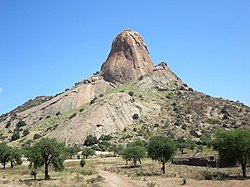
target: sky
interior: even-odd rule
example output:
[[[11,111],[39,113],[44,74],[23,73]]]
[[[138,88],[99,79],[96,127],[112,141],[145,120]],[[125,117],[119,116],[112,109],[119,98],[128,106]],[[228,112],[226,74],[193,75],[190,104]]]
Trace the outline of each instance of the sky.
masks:
[[[168,62],[169,67],[185,82],[194,89],[215,97],[220,97],[244,103],[250,107],[250,0],[156,0],[152,1],[138,0],[119,1],[115,0],[66,0],[0,0],[0,114],[6,113],[27,101],[41,95],[54,95],[72,87],[75,83],[88,77],[100,69],[101,65],[106,59],[111,48],[112,40],[125,29],[131,29],[140,33],[148,46],[151,57],[155,65],[163,61]]]

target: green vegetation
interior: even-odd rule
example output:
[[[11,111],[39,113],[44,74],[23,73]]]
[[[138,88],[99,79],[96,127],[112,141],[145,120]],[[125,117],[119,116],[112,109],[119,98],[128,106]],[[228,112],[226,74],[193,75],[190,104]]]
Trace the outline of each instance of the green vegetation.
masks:
[[[11,165],[11,169],[12,168],[16,165],[20,165],[22,164],[21,157],[21,151],[18,149],[13,148],[7,145],[4,145],[0,144],[0,161],[3,166],[4,170],[6,167],[6,165],[9,161]]]
[[[148,156],[153,160],[154,160],[158,161],[162,163],[162,171],[164,175],[165,173],[165,163],[172,158],[176,150],[176,148],[174,142],[170,139],[166,137],[160,136],[156,136],[152,138],[151,138],[149,142],[148,143]]]
[[[63,163],[66,158],[66,150],[64,144],[60,143],[55,139],[45,138],[43,138],[33,146],[32,147],[28,149],[27,154],[28,159],[30,162],[30,167],[35,169],[35,170],[39,167],[44,166],[45,172],[44,170],[45,176],[45,180],[49,180],[50,179],[49,172],[49,166],[52,166],[57,172],[57,170],[61,170],[64,168]]]
[[[13,132],[12,136],[11,137],[11,141],[14,141],[19,139],[20,138],[20,134],[19,129],[15,129]]]
[[[86,162],[84,159],[81,159],[80,162],[80,166],[83,167],[85,166]]]
[[[84,150],[83,148],[82,154],[85,158],[86,160],[89,156],[93,156],[95,154],[95,150],[94,150],[91,148],[85,148]]]
[[[145,157],[146,155],[146,149],[144,147],[140,146],[130,146],[126,148],[124,148],[121,152],[122,158],[126,160],[126,164],[128,161],[132,161],[133,162],[133,166],[136,166],[137,160],[141,165],[141,159]]]
[[[85,146],[91,146],[98,143],[98,141],[96,137],[92,135],[88,135],[85,140],[84,143]]]
[[[220,130],[215,133],[215,139],[213,142],[213,146],[215,150],[218,150],[220,159],[226,162],[236,163],[236,162],[240,163],[242,170],[243,177],[246,177],[246,169],[247,163],[250,163],[250,131],[241,129],[237,129],[235,130],[228,131],[222,130]]]

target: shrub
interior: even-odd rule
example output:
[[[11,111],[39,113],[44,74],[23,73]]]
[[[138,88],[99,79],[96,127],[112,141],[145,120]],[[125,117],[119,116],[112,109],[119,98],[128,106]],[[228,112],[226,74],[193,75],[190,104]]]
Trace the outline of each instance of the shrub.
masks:
[[[5,127],[6,128],[10,127],[11,123],[10,121],[8,122],[7,123]]]
[[[134,119],[138,119],[139,117],[139,115],[137,114],[135,114],[131,117]]]
[[[187,126],[188,125],[184,124],[180,127],[184,130],[186,130]]]
[[[45,117],[47,118],[45,119],[48,119],[52,116],[49,115]]]
[[[131,91],[130,90],[128,94],[132,97],[132,96],[135,94]]]
[[[85,166],[86,162],[84,159],[81,159],[80,162],[80,166],[83,167]]]
[[[20,138],[20,134],[18,130],[17,130],[13,132],[11,139],[11,141],[14,141]]]
[[[19,121],[16,125],[17,128],[21,128],[19,127],[26,126],[27,125],[25,121]]]
[[[84,111],[84,108],[80,108],[79,111],[80,112]]]
[[[109,134],[107,135],[102,134],[98,140],[98,141],[102,140],[103,141],[108,141],[112,139],[113,137],[110,135]]]
[[[35,134],[33,137],[33,141],[34,140],[38,139],[42,137],[43,136],[39,134]]]
[[[94,104],[97,99],[97,97],[95,97],[90,101],[90,105]]]
[[[88,135],[85,140],[84,143],[85,146],[91,146],[98,143],[97,138],[96,137],[92,135]]]
[[[74,113],[68,118],[71,119],[77,115],[78,114]]]
[[[56,116],[59,116],[61,114],[60,111],[56,113]]]
[[[28,128],[26,128],[25,130],[24,128],[23,135],[23,136],[27,136],[30,132]]]

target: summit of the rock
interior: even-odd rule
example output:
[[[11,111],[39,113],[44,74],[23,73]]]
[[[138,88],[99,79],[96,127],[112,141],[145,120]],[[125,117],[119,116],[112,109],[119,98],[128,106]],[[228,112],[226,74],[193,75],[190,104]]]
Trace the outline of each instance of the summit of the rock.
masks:
[[[119,34],[115,38],[112,43],[112,47],[107,59],[102,66],[101,70],[104,80],[115,83],[125,84],[137,79],[141,76],[152,73],[154,68],[154,66],[149,53],[148,48],[140,34],[132,30],[125,30]]]

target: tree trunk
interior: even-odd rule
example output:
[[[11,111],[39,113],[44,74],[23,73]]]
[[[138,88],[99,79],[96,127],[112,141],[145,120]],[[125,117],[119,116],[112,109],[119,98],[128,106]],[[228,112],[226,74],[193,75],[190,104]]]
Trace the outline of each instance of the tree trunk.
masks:
[[[3,169],[7,168],[6,167],[6,162],[3,163],[4,168]]]
[[[48,165],[49,164],[45,163],[45,180],[49,180],[50,178],[48,172]]]
[[[161,168],[164,175],[165,173],[165,162],[162,162],[162,168]]]
[[[136,166],[136,159],[134,157],[133,161],[133,165]]]
[[[11,168],[15,167],[14,166],[14,164],[12,160],[11,162]]]
[[[242,161],[241,164],[242,169],[243,177],[247,177],[246,172],[246,161]]]

